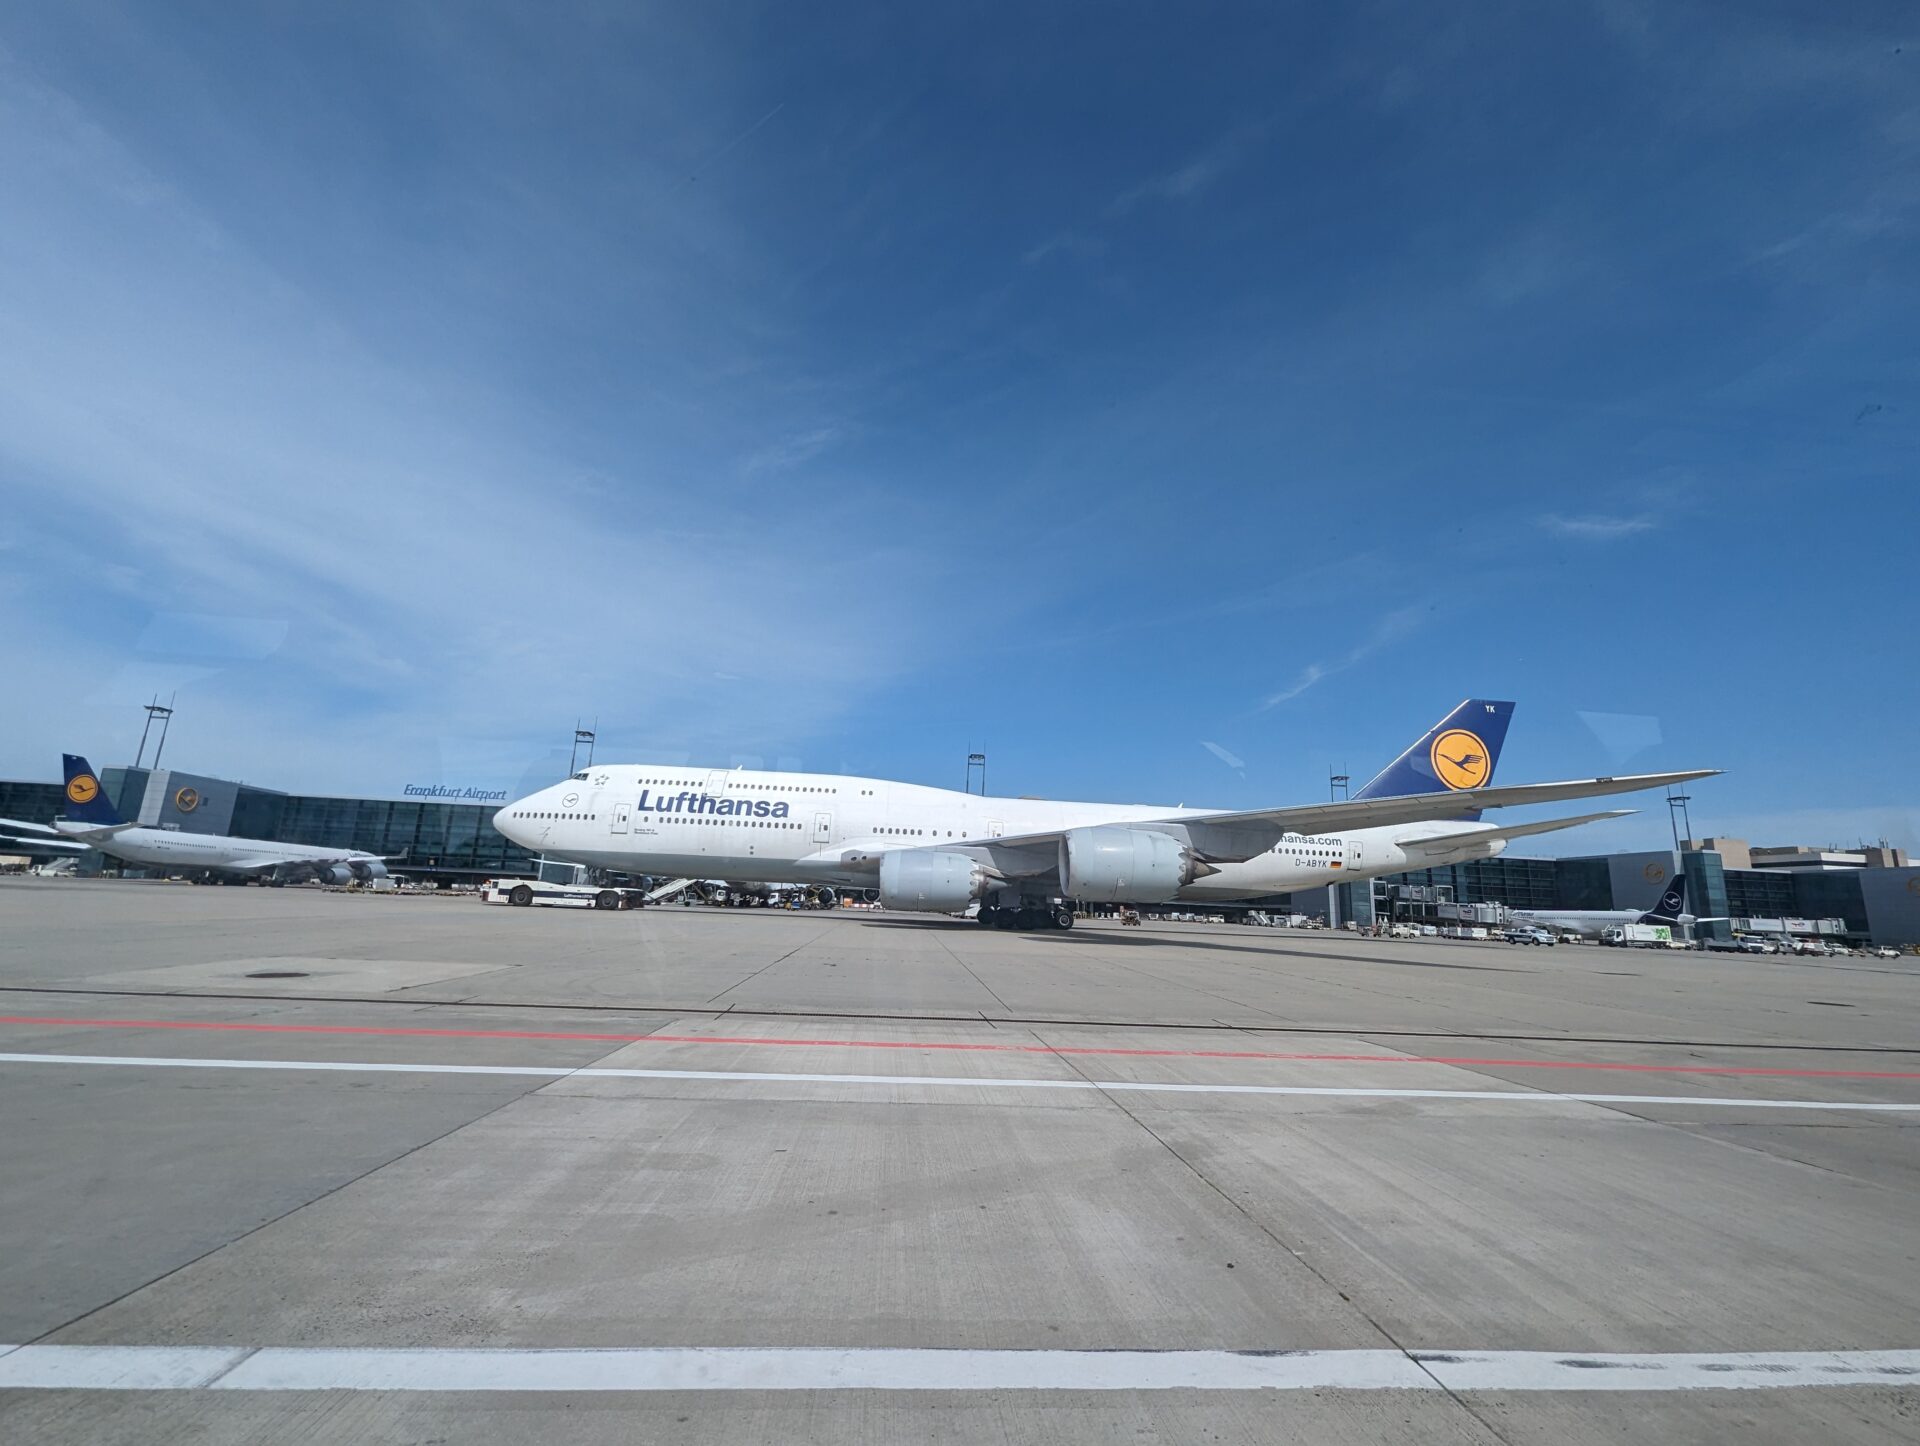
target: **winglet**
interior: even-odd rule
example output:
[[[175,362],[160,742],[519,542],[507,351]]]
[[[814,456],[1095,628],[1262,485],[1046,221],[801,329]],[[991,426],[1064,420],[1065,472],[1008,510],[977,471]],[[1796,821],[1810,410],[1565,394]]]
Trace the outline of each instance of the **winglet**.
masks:
[[[104,788],[93,768],[83,756],[63,755],[65,786],[65,803],[63,816],[70,820],[101,826],[121,825],[123,821],[105,795]]]

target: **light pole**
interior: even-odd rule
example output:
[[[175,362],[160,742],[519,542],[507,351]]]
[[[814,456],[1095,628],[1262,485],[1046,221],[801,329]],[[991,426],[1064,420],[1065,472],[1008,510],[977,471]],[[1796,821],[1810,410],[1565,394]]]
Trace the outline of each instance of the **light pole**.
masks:
[[[143,728],[142,736],[136,758],[135,769],[141,768],[144,757],[144,751],[151,727],[156,718],[163,720],[161,747],[163,749],[166,724],[166,720],[170,720],[173,711],[171,705],[158,705],[156,693],[153,701],[143,707],[147,716]],[[157,751],[155,767],[157,768],[159,760]]]
[[[1682,852],[1682,825],[1684,824],[1684,837],[1687,842],[1693,842],[1693,837],[1687,805],[1690,801],[1690,795],[1673,793],[1673,786],[1669,785],[1667,796],[1676,854]]]
[[[586,744],[587,754],[587,765],[591,767],[596,735],[595,729],[583,728],[577,725],[573,737],[573,743],[568,770],[569,778],[577,769],[579,752],[582,744]]]
[[[978,770],[980,782],[980,795],[986,796],[986,755],[981,752],[969,752],[967,759],[967,771],[964,791],[969,793],[973,792],[973,779],[975,770]]]
[[[161,733],[157,744],[154,765],[155,772],[159,770],[166,740],[170,729],[170,721],[174,711],[173,704],[177,694],[170,694],[169,704],[161,713]]]

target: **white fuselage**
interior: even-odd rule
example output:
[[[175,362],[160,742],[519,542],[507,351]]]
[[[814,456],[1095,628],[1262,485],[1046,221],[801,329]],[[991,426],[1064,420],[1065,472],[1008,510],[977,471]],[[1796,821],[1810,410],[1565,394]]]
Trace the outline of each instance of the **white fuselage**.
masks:
[[[871,883],[872,873],[838,867],[841,852],[936,848],[1085,826],[1173,819],[1217,810],[991,797],[862,777],[615,764],[596,768],[500,809],[493,826],[519,844],[546,856],[623,872],[777,883]],[[1504,838],[1458,838],[1478,826],[1453,820],[1365,829],[1337,835],[1289,836],[1251,861],[1227,863],[1180,892],[1181,899],[1225,901],[1310,888],[1334,882],[1493,856],[1504,850]],[[1420,837],[1453,836],[1444,844],[1421,848]]]
[[[372,861],[378,856],[357,851],[143,827],[130,828],[107,836],[90,836],[99,826],[57,820],[51,827],[64,836],[124,862],[153,868],[251,870],[272,863],[319,865],[353,859]]]
[[[1648,910],[1637,910],[1539,911],[1514,911],[1513,917],[1516,923],[1529,924],[1583,938],[1600,938],[1608,928],[1638,923],[1647,917]],[[1678,920],[1654,922],[1692,922],[1693,915],[1681,915]]]

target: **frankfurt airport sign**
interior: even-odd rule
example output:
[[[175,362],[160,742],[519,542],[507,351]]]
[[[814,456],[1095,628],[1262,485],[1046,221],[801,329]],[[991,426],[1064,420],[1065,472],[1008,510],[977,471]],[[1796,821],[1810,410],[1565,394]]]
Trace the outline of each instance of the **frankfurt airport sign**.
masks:
[[[464,788],[434,784],[408,784],[403,786],[403,793],[406,797],[468,802],[504,802],[507,798],[507,789],[492,790],[469,787]]]

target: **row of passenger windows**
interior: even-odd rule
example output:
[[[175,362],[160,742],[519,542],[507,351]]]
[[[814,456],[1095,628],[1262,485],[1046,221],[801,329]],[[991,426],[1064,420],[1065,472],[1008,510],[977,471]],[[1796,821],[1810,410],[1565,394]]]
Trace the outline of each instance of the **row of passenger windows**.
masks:
[[[723,786],[722,791],[735,791],[774,792],[792,794],[837,794],[837,788],[826,786],[793,786],[734,782],[730,781]],[[641,785],[666,788],[691,788],[704,785],[702,780],[682,779],[651,779],[643,778],[636,781]]]
[[[803,826],[797,823],[770,820],[748,819],[723,816],[719,817],[672,815],[661,815],[658,821],[662,823],[697,823],[751,827],[756,828],[797,830]],[[650,823],[654,821],[651,816],[642,816],[638,821],[642,823]]]
[[[557,812],[549,812],[526,810],[514,810],[510,816],[521,818],[556,820],[589,820],[597,819],[598,815],[587,813]]]

